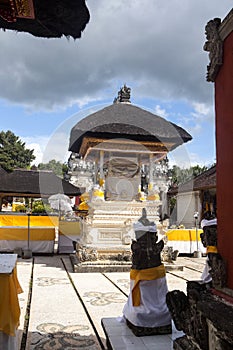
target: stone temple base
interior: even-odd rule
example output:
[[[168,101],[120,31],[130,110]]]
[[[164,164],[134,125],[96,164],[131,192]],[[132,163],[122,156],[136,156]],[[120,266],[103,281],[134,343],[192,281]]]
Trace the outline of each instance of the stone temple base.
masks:
[[[70,254],[70,259],[74,272],[80,273],[95,272],[130,272],[132,264],[131,257],[125,253],[121,256],[120,252],[116,254],[116,251],[110,251],[104,250],[105,254],[100,258],[93,260],[84,261],[80,261],[77,254]],[[175,271],[173,270],[183,271],[183,265],[177,263],[176,261],[172,262],[163,262],[167,271]]]
[[[79,273],[98,272],[102,273],[109,272],[129,272],[131,267],[131,262],[120,261],[106,260],[101,260],[84,262],[80,263],[77,258],[76,254],[71,254],[70,257],[71,263],[73,268],[73,272]]]

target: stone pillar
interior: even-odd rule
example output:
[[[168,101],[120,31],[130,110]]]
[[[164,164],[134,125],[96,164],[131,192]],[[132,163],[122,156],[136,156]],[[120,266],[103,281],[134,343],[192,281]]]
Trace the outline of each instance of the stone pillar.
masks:
[[[149,188],[152,184],[153,176],[153,156],[151,153],[149,156]],[[149,189],[151,189],[150,187]]]
[[[103,169],[104,163],[104,152],[102,149],[100,152],[100,185],[101,185],[104,179],[104,173]]]

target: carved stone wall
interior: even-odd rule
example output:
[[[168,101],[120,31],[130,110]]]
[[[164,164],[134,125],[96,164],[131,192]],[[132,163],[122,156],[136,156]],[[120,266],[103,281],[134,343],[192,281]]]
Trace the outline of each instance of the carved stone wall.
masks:
[[[232,304],[219,297],[210,286],[196,281],[190,281],[187,285],[187,296],[182,292],[177,290],[167,293],[167,304],[177,329],[182,331],[186,334],[182,337],[174,340],[174,349],[181,350],[229,350],[233,348],[233,302]]]

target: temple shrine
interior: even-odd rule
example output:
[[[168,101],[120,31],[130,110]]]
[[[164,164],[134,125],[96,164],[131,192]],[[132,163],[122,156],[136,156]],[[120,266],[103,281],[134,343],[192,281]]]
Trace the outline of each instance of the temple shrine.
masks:
[[[68,174],[69,180],[72,184],[84,188],[86,192],[80,197],[83,202],[79,204],[79,209],[88,209],[88,214],[83,221],[83,231],[81,243],[102,253],[114,254],[130,252],[130,243],[134,237],[133,223],[141,216],[142,209],[146,208],[148,218],[156,223],[158,234],[163,234],[163,230],[168,226],[166,196],[169,183],[167,153],[193,138],[184,129],[148,111],[131,104],[130,99],[131,89],[125,85],[120,90],[112,105],[106,107],[88,116],[77,123],[71,130],[69,149],[72,152],[68,163],[69,169]]]

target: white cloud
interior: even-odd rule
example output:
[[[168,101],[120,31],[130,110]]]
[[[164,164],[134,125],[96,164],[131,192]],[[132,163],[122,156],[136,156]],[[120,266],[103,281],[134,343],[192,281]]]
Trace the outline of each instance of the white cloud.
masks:
[[[161,107],[160,105],[156,105],[155,110],[155,114],[161,117],[166,118],[168,117],[168,114],[165,109],[161,108]]]
[[[51,136],[47,136],[27,137],[23,137],[21,141],[25,142],[25,147],[30,149],[34,151],[33,153],[36,158],[31,165],[36,165],[36,166],[40,163],[47,163],[51,160],[54,159],[63,163],[67,161],[69,153],[68,150],[68,137],[67,133],[63,133],[58,131]]]
[[[209,114],[210,112],[210,107],[205,105],[204,103],[200,103],[194,102],[193,105],[194,109],[197,113],[205,116]]]
[[[116,82],[125,83],[136,86],[133,90],[133,99],[144,96],[160,99],[183,99],[199,103],[212,103],[212,85],[205,81],[208,54],[202,50],[205,39],[205,26],[207,21],[215,17],[220,17],[224,18],[232,6],[231,0],[211,0],[171,0],[165,3],[158,0],[137,0],[128,2],[121,0],[115,2],[107,0],[88,0],[87,5],[90,11],[91,18],[84,31],[81,39],[75,41],[64,38],[58,39],[46,39],[36,38],[28,34],[16,33],[12,31],[0,32],[0,43],[3,54],[0,58],[1,67],[5,67],[0,76],[0,84],[5,87],[0,92],[0,98],[36,109],[52,109],[59,106],[67,107],[75,103],[85,103],[99,98],[113,100],[113,91],[117,92]]]
[[[33,153],[36,158],[32,163],[33,164],[37,165],[42,162],[44,151],[46,146],[49,139],[49,137],[43,136],[37,136],[33,137],[23,137],[21,138],[24,143],[25,141],[25,147],[34,151]]]

